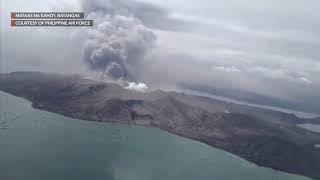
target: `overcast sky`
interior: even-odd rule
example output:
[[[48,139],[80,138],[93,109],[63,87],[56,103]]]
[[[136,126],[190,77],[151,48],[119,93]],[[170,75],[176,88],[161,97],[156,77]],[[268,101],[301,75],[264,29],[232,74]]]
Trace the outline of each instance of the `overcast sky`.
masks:
[[[302,1],[284,0],[227,0],[223,1],[215,0],[141,0],[137,1],[123,0],[41,0],[11,0],[1,2],[1,61],[2,69],[11,71],[18,70],[37,70],[44,71],[82,73],[106,71],[113,76],[125,75],[127,79],[146,83],[150,86],[166,87],[173,86],[183,82],[245,90],[298,101],[320,102],[320,20],[320,0],[306,0]],[[87,16],[95,21],[95,28],[9,28],[9,11],[54,11],[85,11]]]

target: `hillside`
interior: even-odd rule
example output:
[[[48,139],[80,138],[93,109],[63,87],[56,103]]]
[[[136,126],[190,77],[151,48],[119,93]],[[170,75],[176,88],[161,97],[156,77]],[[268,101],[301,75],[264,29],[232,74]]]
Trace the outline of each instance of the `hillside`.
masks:
[[[320,149],[313,146],[320,143],[320,134],[310,132],[296,126],[296,124],[304,121],[294,115],[252,107],[228,103],[211,99],[174,92],[154,91],[145,93],[127,90],[116,84],[94,81],[74,75],[49,74],[37,72],[17,72],[13,73],[0,75],[0,90],[27,99],[32,102],[33,107],[71,117],[85,120],[151,127],[156,127],[180,136],[200,141],[209,145],[225,150],[257,164],[292,173],[300,174],[314,178],[320,179]]]

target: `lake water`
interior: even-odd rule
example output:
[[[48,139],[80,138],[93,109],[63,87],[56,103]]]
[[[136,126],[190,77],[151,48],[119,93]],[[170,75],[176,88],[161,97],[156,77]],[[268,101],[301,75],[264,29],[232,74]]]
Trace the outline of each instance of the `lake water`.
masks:
[[[123,180],[237,180],[241,179],[246,180],[310,180],[309,178],[293,175],[257,166],[236,156],[200,143],[173,135],[154,128],[132,127],[120,125],[83,121],[72,119],[59,115],[34,109],[32,109],[28,101],[0,92],[1,113],[0,146],[0,180],[7,180]]]
[[[191,90],[180,90],[180,92],[182,92],[186,94],[194,95],[198,96],[207,97],[218,100],[235,104],[250,106],[270,110],[282,112],[290,114],[294,114],[298,117],[303,118],[313,118],[320,117],[320,115],[316,114],[298,111],[284,108],[274,106],[264,105],[255,104],[247,102],[234,99],[221,96],[219,96],[207,93]]]
[[[298,126],[308,130],[314,132],[320,133],[320,125],[316,124],[305,123],[303,124],[296,125]]]

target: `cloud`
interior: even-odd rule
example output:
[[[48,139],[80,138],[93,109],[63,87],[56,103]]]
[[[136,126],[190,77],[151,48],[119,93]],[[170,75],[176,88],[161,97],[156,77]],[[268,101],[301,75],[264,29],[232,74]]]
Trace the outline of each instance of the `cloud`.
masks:
[[[217,71],[221,71],[229,73],[236,72],[241,72],[241,70],[234,66],[229,66],[231,67],[225,66],[213,66],[212,69]]]
[[[280,0],[271,0],[266,3],[248,0],[240,1],[230,0],[226,1],[210,0],[189,1],[181,0],[164,1],[158,0],[58,0],[29,1],[18,0],[14,2],[5,0],[1,10],[5,10],[0,22],[6,22],[10,11],[35,11],[44,10],[49,11],[52,5],[55,11],[84,11],[88,19],[93,19],[95,26],[91,28],[64,28],[60,29],[32,28],[4,28],[1,32],[3,39],[7,44],[1,47],[1,58],[8,62],[10,70],[29,70],[29,65],[34,70],[80,73],[84,71],[95,74],[100,78],[118,79],[125,87],[129,86],[128,82],[145,82],[150,88],[157,87],[164,88],[176,87],[179,83],[187,81],[198,84],[205,84],[249,91],[281,97],[298,99],[303,102],[312,101],[316,103],[320,101],[315,97],[319,94],[320,86],[319,74],[320,70],[320,56],[318,52],[320,44],[317,40],[320,35],[320,12],[317,8],[320,2],[315,0],[300,1]]]
[[[250,72],[258,73],[261,75],[267,78],[279,80],[283,80],[291,82],[306,84],[312,84],[312,81],[310,80],[306,77],[300,76],[304,74],[302,73],[289,73],[282,69],[271,69],[263,67],[259,67],[252,67],[247,70]]]
[[[122,14],[126,16],[129,15],[134,15],[138,19],[147,27],[155,29],[180,31],[186,30],[186,22],[182,20],[176,19],[171,17],[169,11],[161,6],[155,5],[152,3],[147,3],[142,1],[130,0],[81,0],[82,8],[86,13],[97,12],[107,12],[112,15],[117,14]]]
[[[298,78],[300,81],[306,84],[312,84],[312,81],[308,79],[305,77],[302,77]]]
[[[87,31],[87,38],[84,50],[84,60],[92,70],[103,72],[110,78],[118,79],[122,77],[129,80],[135,80],[138,72],[139,74],[139,64],[144,58],[145,54],[151,50],[155,43],[156,39],[156,35],[147,27],[131,12],[113,1],[108,2],[102,7],[96,5],[94,1],[85,1],[85,2],[89,19],[93,19],[96,25]],[[96,6],[101,9],[95,9]]]
[[[237,33],[242,35],[260,38],[273,39],[285,39],[293,41],[302,42],[318,42],[314,38],[315,34],[310,33],[297,30],[293,29],[284,29],[280,31],[278,30],[266,30],[248,26],[243,24],[232,21],[220,20],[215,18],[202,16],[194,16],[186,14],[173,13],[169,15],[174,19],[183,21],[186,24],[192,24],[197,25],[200,27],[206,26],[210,29],[215,29],[215,30],[219,29],[224,31],[228,31],[231,33]]]
[[[141,92],[146,92],[148,88],[148,86],[146,84],[142,83],[129,82],[129,85],[126,87],[124,88],[127,89]]]

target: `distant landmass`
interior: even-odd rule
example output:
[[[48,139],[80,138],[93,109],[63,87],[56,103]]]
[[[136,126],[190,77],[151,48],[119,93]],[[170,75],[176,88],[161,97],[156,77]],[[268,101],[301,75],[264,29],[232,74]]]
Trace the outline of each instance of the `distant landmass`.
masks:
[[[299,102],[299,103],[273,97],[252,92],[249,92],[241,90],[230,89],[214,87],[215,86],[209,86],[193,84],[185,83],[181,83],[180,86],[181,88],[186,89],[198,91],[208,93],[215,95],[221,96],[251,103],[255,104],[264,105],[274,106],[284,108],[311,113],[320,114],[320,102],[317,104],[312,103],[308,102],[309,103]]]
[[[7,74],[0,74],[0,90],[16,96],[22,97],[31,101],[34,108],[48,111],[83,120],[125,124],[159,128],[168,132],[205,143],[211,146],[225,150],[257,164],[291,173],[299,174],[320,180],[320,149],[315,146],[320,143],[320,134],[306,130],[296,125],[310,121],[319,122],[319,118],[310,120],[298,118],[295,115],[243,105],[239,105],[203,97],[174,92],[167,92],[159,90],[144,93],[125,89],[119,85],[85,79],[80,76],[74,75],[51,74],[38,72],[15,72]]]

